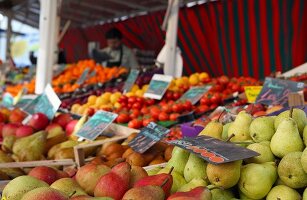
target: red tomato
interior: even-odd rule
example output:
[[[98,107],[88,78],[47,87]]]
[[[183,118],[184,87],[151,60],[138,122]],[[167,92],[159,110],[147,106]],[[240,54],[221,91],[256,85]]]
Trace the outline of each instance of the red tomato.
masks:
[[[140,97],[136,97],[136,101],[139,102],[142,106],[144,102],[144,98]]]
[[[135,119],[139,117],[140,115],[140,111],[136,109],[133,109],[130,115],[129,115],[131,119]]]
[[[121,103],[127,103],[128,99],[128,97],[124,95],[123,95],[119,98],[118,102]]]
[[[165,113],[170,113],[172,110],[172,108],[168,105],[163,105],[162,107],[162,111],[167,112]]]
[[[197,113],[201,113],[205,112],[209,110],[209,107],[206,105],[201,105],[197,107],[195,111]]]
[[[212,99],[210,99],[212,104],[220,104],[222,99],[219,93],[215,93],[211,98]]]
[[[161,111],[157,106],[154,106],[150,108],[150,113],[154,119],[158,119],[159,117],[159,115]]]
[[[128,98],[128,103],[133,104],[136,102],[136,97],[133,96]]]
[[[173,92],[171,91],[167,91],[165,95],[165,99],[168,100],[174,99],[173,98]]]
[[[215,108],[219,106],[216,104],[212,104],[210,107],[211,110],[215,109]]]
[[[183,103],[184,110],[187,111],[191,111],[192,109],[192,103],[189,101],[187,101]]]
[[[202,97],[200,100],[200,105],[210,105],[211,103],[210,99],[206,97]]]
[[[158,117],[159,121],[168,121],[169,119],[169,115],[167,113],[163,112],[161,112]]]
[[[137,129],[141,128],[142,126],[143,125],[141,120],[138,119],[134,119],[132,120],[128,123],[128,127],[132,128]]]
[[[173,100],[178,100],[181,96],[182,94],[178,92],[174,92],[173,95]]]
[[[132,108],[135,109],[139,109],[140,110],[142,106],[141,103],[137,102],[136,102],[132,104]]]
[[[173,104],[172,109],[173,112],[177,113],[181,113],[183,110],[183,105],[178,103],[177,104]]]
[[[156,121],[152,118],[147,118],[142,120],[144,121],[142,122],[144,127],[145,127],[151,122],[152,122]]]
[[[178,113],[174,113],[170,114],[170,120],[173,121],[177,121],[177,117],[180,116]]]
[[[143,107],[141,110],[141,112],[144,116],[144,114],[148,114],[150,112],[148,108],[149,107]]]
[[[145,99],[145,101],[146,105],[150,105],[148,106],[153,105],[155,104],[155,100],[153,99]]]
[[[116,120],[117,123],[127,123],[130,119],[129,115],[126,113],[123,113],[119,114]]]

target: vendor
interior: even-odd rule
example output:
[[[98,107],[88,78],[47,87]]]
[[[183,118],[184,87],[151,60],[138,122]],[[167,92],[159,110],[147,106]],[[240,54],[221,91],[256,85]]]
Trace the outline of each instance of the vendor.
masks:
[[[120,66],[126,67],[129,68],[137,68],[138,64],[135,56],[131,49],[126,46],[122,43],[122,34],[118,29],[114,28],[113,28],[106,32],[105,37],[107,41],[107,45],[108,45],[106,48],[102,49],[102,52],[106,53],[111,57],[107,62],[107,67]]]

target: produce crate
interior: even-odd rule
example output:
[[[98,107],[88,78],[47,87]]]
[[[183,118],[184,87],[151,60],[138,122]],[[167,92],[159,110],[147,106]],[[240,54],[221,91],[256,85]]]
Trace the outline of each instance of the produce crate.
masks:
[[[101,146],[106,143],[110,142],[114,142],[122,140],[127,138],[130,134],[139,132],[139,130],[134,129],[116,124],[112,123],[104,132],[104,135],[109,136],[111,137],[100,141],[95,141],[91,142],[88,144],[81,144],[74,147],[75,162],[76,162],[78,168],[84,165],[86,162],[84,150],[87,148]]]

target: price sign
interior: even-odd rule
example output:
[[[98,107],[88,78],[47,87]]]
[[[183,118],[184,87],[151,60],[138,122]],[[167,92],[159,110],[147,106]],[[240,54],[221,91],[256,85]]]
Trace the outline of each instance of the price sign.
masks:
[[[254,103],[256,101],[257,97],[262,89],[262,86],[246,86],[244,87],[245,93],[245,94],[249,103]]]
[[[86,68],[83,72],[81,76],[78,80],[77,83],[78,85],[82,85],[86,79],[88,75],[90,69],[88,68]]]
[[[163,127],[158,125],[155,123],[152,122],[147,125],[149,126],[144,127],[140,132],[128,145],[135,151],[139,153],[143,153],[145,152],[151,147],[166,136],[170,131],[169,129]]]
[[[50,84],[48,84],[45,89],[43,94],[42,94],[37,97],[32,101],[24,107],[22,109],[26,112],[32,115],[35,113],[39,112],[43,113],[50,119],[52,119],[57,111],[61,104],[61,102],[60,100],[52,88]]]
[[[131,69],[131,70],[127,79],[124,85],[123,90],[124,94],[130,91],[137,78],[139,74],[139,70],[135,69]]]
[[[197,103],[200,100],[204,93],[205,93],[211,88],[211,84],[209,87],[209,85],[207,86],[203,86],[193,87],[191,88],[186,92],[184,94],[178,101],[184,101],[189,100],[193,105]]]
[[[293,92],[297,92],[303,90],[304,88],[304,83],[302,82],[297,82],[291,81],[272,78],[266,78],[262,89],[256,100],[256,103],[259,103],[267,105],[277,105],[288,106],[288,95]]]
[[[3,106],[8,107],[8,108],[13,106],[14,99],[12,95],[9,93],[4,93],[2,99],[2,104]]]
[[[260,155],[260,154],[256,152],[229,142],[224,142],[220,140],[207,136],[201,135],[203,136],[191,137],[186,137],[182,139],[178,140],[169,141],[170,144],[172,144],[196,154],[200,157],[209,162],[213,164],[219,164],[226,163],[238,160],[249,158]]]
[[[148,88],[144,95],[144,97],[146,97],[154,99],[161,100],[164,94],[169,86],[170,82],[172,81],[172,77],[167,75],[155,74],[151,80]]]
[[[118,115],[114,113],[110,112],[102,111],[98,111],[91,117],[77,133],[76,135],[79,137],[87,139],[92,141],[96,139],[111,123],[115,120]]]

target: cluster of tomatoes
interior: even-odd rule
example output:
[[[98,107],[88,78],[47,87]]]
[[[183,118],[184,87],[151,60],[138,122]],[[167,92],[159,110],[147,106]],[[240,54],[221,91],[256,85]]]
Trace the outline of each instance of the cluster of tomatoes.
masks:
[[[121,97],[118,103],[121,103],[122,107],[114,111],[119,114],[116,120],[117,123],[128,123],[128,127],[137,129],[146,126],[151,122],[164,121],[177,121],[177,117],[182,114],[191,111],[195,108],[190,101],[178,102],[173,101],[175,100],[163,100],[158,104],[152,103],[150,99],[146,99],[141,97],[131,98],[133,97]],[[131,99],[135,100],[135,102],[132,102]],[[130,99],[130,104],[129,102]]]

